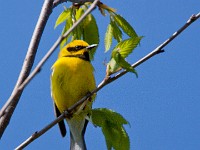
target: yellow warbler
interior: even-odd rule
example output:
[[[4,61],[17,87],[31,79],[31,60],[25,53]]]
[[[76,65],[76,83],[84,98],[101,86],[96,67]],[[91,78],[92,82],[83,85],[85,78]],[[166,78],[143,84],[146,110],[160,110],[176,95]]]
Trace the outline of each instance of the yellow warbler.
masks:
[[[74,41],[65,46],[60,52],[58,58],[52,67],[51,84],[51,91],[52,97],[54,101],[54,105],[55,113],[57,117],[64,111],[66,110],[82,98],[89,92],[95,89],[96,86],[93,71],[94,71],[93,67],[90,62],[89,55],[89,50],[97,46],[96,44],[90,45],[84,41],[80,40],[74,40]],[[84,137],[85,130],[88,122],[86,119],[88,110],[91,109],[92,102],[95,97],[94,95],[92,98],[84,103],[75,110],[73,114],[72,118],[66,120],[69,126],[70,132],[70,150],[85,150],[86,148]],[[64,121],[60,121],[59,124],[60,130],[63,137],[65,136],[66,132]]]

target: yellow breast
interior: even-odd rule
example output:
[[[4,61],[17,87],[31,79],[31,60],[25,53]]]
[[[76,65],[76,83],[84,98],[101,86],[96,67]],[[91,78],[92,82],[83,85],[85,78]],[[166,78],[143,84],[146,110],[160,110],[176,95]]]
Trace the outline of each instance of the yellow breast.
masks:
[[[94,70],[90,62],[88,61],[83,60],[79,58],[73,57],[63,57],[58,59],[52,67],[53,73],[52,71],[51,82],[51,88],[52,96],[60,112],[62,112],[71,106],[86,95],[89,92],[95,89],[96,86],[93,71]]]

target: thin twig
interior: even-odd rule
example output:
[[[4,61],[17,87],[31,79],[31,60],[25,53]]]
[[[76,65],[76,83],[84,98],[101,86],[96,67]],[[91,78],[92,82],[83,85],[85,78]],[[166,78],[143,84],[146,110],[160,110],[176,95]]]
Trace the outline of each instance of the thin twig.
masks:
[[[40,40],[45,26],[50,15],[52,11],[52,8],[53,0],[45,0],[41,11],[40,16],[37,23],[31,40],[30,43],[25,59],[17,82],[10,97],[2,108],[0,112],[0,138],[1,138],[5,130],[8,125],[12,115],[17,105],[23,90],[24,89],[20,90],[18,88],[25,79],[26,79],[30,72],[34,62],[35,57]]]
[[[56,124],[65,118],[67,114],[66,113],[66,112],[62,114],[52,122],[49,124],[44,128],[38,132],[36,132],[33,134],[25,141],[14,150],[20,150],[24,148],[37,138],[39,137],[51,128]]]
[[[79,3],[92,2],[93,4],[94,0],[67,0],[74,3]]]
[[[94,0],[54,0],[53,4],[53,8],[54,8],[58,5],[65,2],[69,1],[73,3],[77,3],[80,4],[81,3],[82,4],[86,2],[94,2]]]
[[[53,4],[53,8],[54,8],[60,4],[68,1],[66,0],[54,0]]]
[[[63,113],[56,119],[48,125],[38,132],[36,132],[25,141],[19,146],[18,145],[17,149],[23,148],[39,137],[60,121],[68,116],[68,111],[69,113],[85,101],[91,96],[95,93],[96,93],[105,86],[114,81],[122,76],[128,72],[126,71],[121,71],[123,72],[119,72],[116,76],[112,77],[107,77],[100,83],[96,89],[95,89],[90,93],[89,93],[76,103]],[[165,41],[150,53],[145,56],[132,65],[133,69],[134,68],[146,61],[152,57],[163,52],[163,48],[167,45],[175,38],[187,28],[195,21],[200,18],[200,13],[196,14],[198,15],[192,15],[190,18],[183,27],[182,27],[176,32],[168,39]]]

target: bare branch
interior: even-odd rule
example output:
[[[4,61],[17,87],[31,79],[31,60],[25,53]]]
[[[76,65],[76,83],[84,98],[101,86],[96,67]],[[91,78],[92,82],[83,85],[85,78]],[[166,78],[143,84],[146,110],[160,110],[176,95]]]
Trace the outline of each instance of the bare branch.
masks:
[[[116,76],[112,77],[105,76],[107,77],[100,83],[96,89],[95,89],[90,93],[89,93],[76,103],[63,113],[56,119],[48,125],[38,132],[36,132],[25,141],[19,146],[16,148],[17,150],[25,147],[37,138],[39,137],[47,131],[52,127],[63,119],[68,117],[71,116],[70,113],[81,104],[84,102],[91,96],[95,93],[96,93],[105,86],[114,81],[122,76],[127,73],[126,69],[125,71],[119,72]],[[163,52],[163,48],[167,45],[181,33],[187,28],[194,22],[198,19],[200,18],[200,13],[196,14],[198,15],[192,15],[190,18],[183,27],[182,27],[176,32],[168,39],[165,41],[150,53],[145,56],[132,65],[133,69],[134,68],[146,61],[152,57]]]
[[[54,8],[60,4],[68,1],[66,0],[54,0],[53,4],[53,8]]]
[[[9,123],[11,117],[16,107],[21,95],[23,91],[23,89],[19,90],[18,88],[21,84],[26,79],[30,72],[34,62],[35,57],[40,40],[45,26],[50,15],[52,11],[52,8],[53,0],[45,0],[41,11],[40,16],[37,23],[31,40],[30,43],[25,59],[17,82],[10,97],[7,101],[3,107],[0,112],[0,138],[1,138],[6,128]]]
[[[58,39],[47,53],[38,64],[36,67],[28,77],[28,73],[29,74],[32,67],[32,65],[28,63],[29,64],[25,66],[31,67],[27,74],[16,86],[12,94],[6,103],[3,107],[0,112],[0,138],[9,123],[11,116],[14,111],[25,86],[26,86],[40,70],[42,66],[55,50],[58,46],[61,41],[72,32],[81,21],[95,8],[97,3],[100,0],[95,0],[92,4],[91,6],[77,22],[62,36],[58,38]],[[45,9],[46,3],[50,1],[51,0],[46,0],[43,6],[40,17],[38,20],[38,22],[45,22],[44,26],[41,27],[39,23],[38,23],[36,27],[37,29],[41,29],[41,31],[43,31],[49,16],[51,13],[53,6],[52,2],[50,7],[49,5],[47,9]],[[34,43],[34,40],[38,42],[37,44],[38,45],[34,47],[37,48],[39,43],[40,39],[41,36],[37,38],[32,38]],[[47,18],[42,18],[42,14]],[[25,58],[25,62],[30,59]],[[61,3],[62,1],[62,0],[58,2],[56,3]],[[32,61],[31,61],[33,65],[34,58]],[[36,49],[34,53],[35,56],[35,54],[37,49]],[[42,36],[42,32],[38,32],[41,34]],[[56,5],[57,4],[53,5],[56,6]],[[29,52],[26,53],[29,54]],[[33,55],[32,53],[31,57]],[[50,8],[50,12],[49,10]]]
[[[73,3],[84,4],[86,2],[94,2],[94,0],[54,0],[53,4],[53,8],[62,3],[65,2],[69,1]]]
[[[81,3],[90,2],[94,2],[94,0],[67,0],[74,3]]]
[[[67,112],[66,112],[62,114],[52,122],[49,124],[44,128],[38,132],[36,132],[29,137],[29,138],[16,148],[15,150],[19,150],[23,149],[33,141],[37,138],[39,137],[51,128],[56,124],[62,120],[66,117],[67,117],[68,113],[67,115]]]

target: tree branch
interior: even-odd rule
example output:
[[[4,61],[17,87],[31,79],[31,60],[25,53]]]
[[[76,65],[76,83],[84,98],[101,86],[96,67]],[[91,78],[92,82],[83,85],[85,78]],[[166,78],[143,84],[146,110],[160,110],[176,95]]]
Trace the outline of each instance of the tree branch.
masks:
[[[64,2],[71,1],[69,2],[75,3],[82,4],[86,2],[94,2],[94,0],[54,0],[53,4],[53,8],[60,4]]]
[[[96,5],[99,0],[95,0],[92,4],[91,6],[79,20],[62,36],[58,38],[58,39],[47,53],[43,58],[38,64],[37,66],[29,76],[29,74],[32,67],[39,42],[48,18],[52,11],[52,8],[57,6],[60,3],[64,2],[63,0],[59,0],[54,2],[54,6],[51,0],[46,0],[43,5],[43,7],[34,32],[29,48],[27,52],[27,56],[25,59],[24,64],[26,65],[23,65],[22,70],[26,70],[24,75],[24,71],[21,71],[23,78],[20,76],[18,80],[20,79],[20,83],[18,81],[10,97],[7,101],[5,105],[3,107],[0,112],[0,138],[1,138],[5,130],[8,125],[12,115],[16,107],[24,88],[33,78],[40,70],[42,66],[55,50],[63,39],[70,34],[81,21],[94,9]],[[34,56],[30,61],[30,56]],[[50,4],[49,2],[51,2],[51,6]]]
[[[21,150],[25,148],[27,146],[33,141],[37,138],[39,137],[51,128],[56,124],[62,120],[67,116],[68,116],[68,113],[66,112],[64,113],[63,113],[57,118],[52,122],[44,128],[38,132],[36,132],[29,137],[29,138],[16,148],[14,149],[17,150]]]
[[[94,0],[67,0],[74,3],[81,3],[90,2],[94,2]]]
[[[19,90],[18,88],[21,84],[26,79],[30,72],[34,62],[35,57],[40,40],[45,26],[50,15],[52,11],[52,8],[53,0],[45,0],[41,11],[40,16],[37,23],[34,31],[33,34],[24,62],[17,82],[10,97],[7,101],[3,107],[0,112],[0,138],[1,138],[6,128],[17,105],[23,91],[23,89]]]
[[[53,8],[54,8],[60,4],[64,2],[67,2],[67,0],[54,0],[53,4]]]
[[[81,104],[84,102],[91,96],[95,93],[96,93],[105,86],[119,78],[127,73],[127,72],[125,69],[123,72],[119,71],[119,73],[112,77],[108,76],[106,76],[104,80],[100,83],[96,89],[95,89],[90,93],[89,93],[76,103],[63,113],[61,115],[48,125],[38,132],[36,132],[32,135],[25,141],[16,148],[18,150],[24,148],[33,141],[37,138],[39,137],[47,131],[52,127],[63,119],[68,117],[71,116],[70,113]],[[154,56],[163,52],[163,48],[167,45],[181,33],[187,28],[194,22],[198,19],[200,18],[200,12],[196,15],[192,15],[188,21],[177,31],[172,35],[171,34],[170,38],[165,41],[151,52],[144,57],[142,58],[132,65],[133,68],[137,67],[139,65],[148,60]]]

